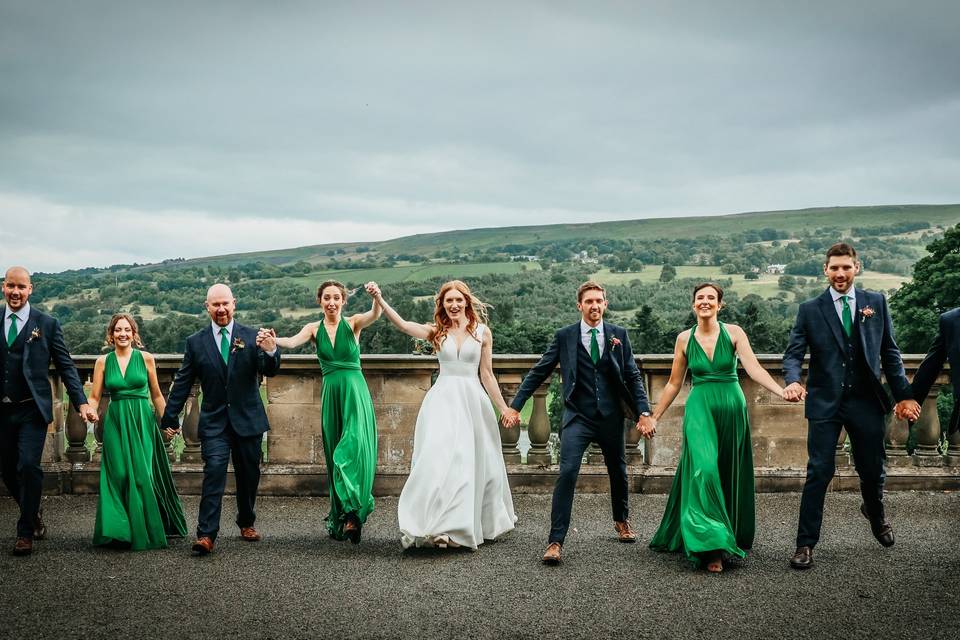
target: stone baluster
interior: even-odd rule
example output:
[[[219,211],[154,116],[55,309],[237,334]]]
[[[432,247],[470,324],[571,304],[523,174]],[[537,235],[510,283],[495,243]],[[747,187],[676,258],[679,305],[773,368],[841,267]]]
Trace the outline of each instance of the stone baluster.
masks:
[[[182,434],[185,446],[181,455],[181,462],[190,463],[198,463],[202,461],[201,450],[198,431],[200,411],[200,404],[198,400],[199,384],[195,384],[191,389],[185,405],[182,424]]]
[[[539,389],[534,392],[533,399],[534,404],[528,428],[528,434],[531,445],[527,455],[527,464],[543,466],[549,466],[552,462],[548,446],[550,434],[550,424],[546,401],[548,387],[542,384]]]
[[[885,437],[885,447],[887,459],[887,465],[894,467],[907,466],[914,464],[912,458],[907,451],[907,446],[909,435],[909,425],[907,421],[898,419],[894,414],[890,414],[887,418],[887,425]]]
[[[835,467],[839,468],[848,467],[850,463],[850,458],[848,452],[844,449],[844,445],[847,439],[847,434],[845,429],[841,429],[836,447],[835,458]]]
[[[90,454],[85,445],[88,429],[87,423],[79,414],[68,400],[65,409],[65,428],[68,444],[65,454],[68,461],[75,463],[83,463],[90,461]],[[89,393],[89,380],[84,386],[85,393]],[[87,372],[79,371],[80,376],[85,376]]]
[[[96,462],[100,462],[102,458],[103,440],[104,418],[111,400],[109,391],[105,386],[102,391],[102,395],[97,409],[97,413],[100,418],[94,425],[95,450],[92,456],[92,461]]]
[[[171,390],[173,382],[176,371],[166,371],[157,369],[158,385],[161,390],[165,388]],[[174,446],[174,437],[167,441],[164,437],[165,448],[169,461],[172,463],[176,462],[176,454]],[[162,416],[156,413],[154,408],[154,413],[158,430]],[[151,403],[152,406],[152,398]]]
[[[65,421],[66,417],[63,400],[64,390],[60,382],[59,376],[49,376],[50,387],[53,391],[52,416],[52,421],[48,426],[47,446],[45,446],[43,462],[61,462],[64,458]]]
[[[506,464],[521,464],[522,460],[520,451],[518,445],[520,434],[520,428],[507,429],[500,424],[499,429],[501,440],[504,459]],[[500,381],[500,385],[504,398],[510,399],[514,397],[519,387],[519,377],[516,382],[506,382]]]
[[[939,452],[941,430],[937,408],[937,397],[939,393],[939,385],[933,385],[927,397],[922,404],[920,417],[913,427],[916,438],[916,445],[913,457],[914,466],[927,467],[942,466],[943,458]]]

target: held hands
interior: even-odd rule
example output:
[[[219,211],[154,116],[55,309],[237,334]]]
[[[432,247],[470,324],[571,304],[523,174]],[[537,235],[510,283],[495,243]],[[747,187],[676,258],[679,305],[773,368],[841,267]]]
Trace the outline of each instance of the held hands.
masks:
[[[266,352],[272,352],[276,347],[276,331],[271,328],[259,328],[256,340],[257,347]]]
[[[79,407],[78,412],[82,416],[84,420],[90,423],[97,423],[99,419],[98,413],[88,404],[84,404]]]
[[[921,412],[921,406],[915,400],[907,399],[897,403],[894,410],[897,418],[903,420],[907,420],[911,422],[915,422],[919,419]]]
[[[180,429],[174,429],[169,427],[162,430],[164,438],[168,441],[172,439],[176,434],[180,433]]]
[[[800,402],[806,398],[807,392],[805,388],[798,382],[794,382],[784,388],[781,395],[783,399],[789,402]]]
[[[367,292],[370,296],[376,300],[380,300],[382,296],[382,293],[378,284],[373,281],[369,281],[364,287]]]
[[[501,413],[501,422],[505,428],[511,428],[518,427],[521,421],[520,413],[514,409],[509,407]]]
[[[655,435],[656,431],[656,419],[651,416],[641,416],[636,424],[636,428],[640,433],[642,437],[649,439]]]

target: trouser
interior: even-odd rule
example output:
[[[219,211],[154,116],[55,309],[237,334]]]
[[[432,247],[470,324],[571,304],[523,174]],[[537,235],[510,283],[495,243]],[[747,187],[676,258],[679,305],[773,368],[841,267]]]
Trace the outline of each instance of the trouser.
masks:
[[[20,514],[17,524],[17,537],[33,538],[35,518],[40,508],[43,483],[41,460],[47,432],[47,424],[33,400],[27,402],[12,404],[0,403],[0,468],[6,488],[20,507]]]
[[[563,428],[560,438],[560,468],[553,495],[551,515],[551,527],[549,542],[563,543],[569,527],[576,484],[583,455],[591,442],[596,442],[602,450],[609,475],[613,518],[616,522],[628,519],[628,486],[623,425],[622,419],[606,420],[598,425],[576,417]]]
[[[204,472],[197,528],[197,537],[208,536],[215,541],[219,529],[223,495],[226,487],[228,461],[232,458],[235,476],[237,507],[236,525],[241,528],[253,526],[256,518],[255,503],[260,476],[260,464],[262,435],[239,436],[228,425],[221,434],[201,438],[201,452],[204,465]]]
[[[885,457],[884,440],[884,413],[875,398],[852,395],[843,400],[838,412],[833,418],[825,420],[810,420],[807,439],[808,457],[807,473],[801,501],[797,541],[797,546],[815,546],[819,539],[822,522],[825,494],[834,474],[836,449],[841,429],[846,427],[856,470],[860,479],[860,489],[867,512],[872,520],[881,520],[885,517],[882,500],[885,477],[884,464]]]

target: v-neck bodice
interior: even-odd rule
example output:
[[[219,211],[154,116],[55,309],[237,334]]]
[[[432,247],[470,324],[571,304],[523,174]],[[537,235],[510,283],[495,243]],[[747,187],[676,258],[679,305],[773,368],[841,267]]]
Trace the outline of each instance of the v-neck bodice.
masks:
[[[458,351],[455,337],[448,334],[441,345],[437,355],[440,366],[440,375],[462,375],[476,377],[478,373],[482,344],[484,325],[478,324],[472,336],[467,334]]]
[[[317,332],[317,354],[323,376],[341,370],[361,370],[359,346],[348,322],[341,318],[335,333],[335,342],[331,343],[326,328],[322,322]]]
[[[720,329],[712,360],[707,355],[695,336],[696,327],[692,327],[687,347],[687,358],[693,384],[716,382],[737,382],[737,359],[733,344],[727,332],[723,323],[719,323]]]
[[[116,352],[111,352],[106,356],[104,374],[104,386],[110,393],[112,401],[126,399],[149,399],[148,378],[145,364],[141,353],[138,349],[133,349],[125,372],[121,371]]]

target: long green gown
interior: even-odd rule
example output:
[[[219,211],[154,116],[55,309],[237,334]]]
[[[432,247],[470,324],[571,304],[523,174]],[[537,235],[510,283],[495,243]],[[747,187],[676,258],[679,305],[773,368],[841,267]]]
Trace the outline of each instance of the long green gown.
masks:
[[[746,401],[737,378],[737,359],[732,341],[721,322],[713,360],[709,359],[694,336],[696,328],[692,329],[687,348],[688,367],[692,377],[692,389],[685,405],[682,451],[662,521],[650,544],[652,549],[674,552],[683,551],[692,563],[700,565],[700,553],[719,550],[731,556],[745,557],[745,550],[752,547],[755,531],[755,492],[750,429]]]
[[[147,370],[140,350],[133,350],[125,373],[121,373],[115,352],[108,353],[105,361],[104,386],[110,393],[110,402],[103,419],[103,445],[100,478],[100,488],[93,542],[96,546],[116,544],[135,550],[166,548],[168,536],[186,536],[187,530],[182,506],[176,491],[163,439],[156,420],[150,398]]]
[[[334,539],[344,539],[343,527],[347,514],[354,513],[361,524],[374,509],[373,486],[377,462],[377,438],[375,416],[372,399],[361,370],[359,347],[349,324],[341,318],[335,336],[335,344],[331,344],[326,330],[322,323],[317,332],[317,354],[323,377],[321,418],[323,439],[331,506],[327,519],[327,530]]]

